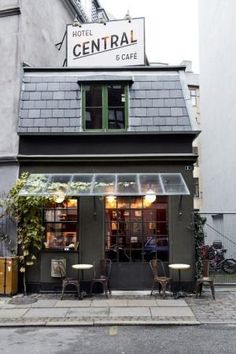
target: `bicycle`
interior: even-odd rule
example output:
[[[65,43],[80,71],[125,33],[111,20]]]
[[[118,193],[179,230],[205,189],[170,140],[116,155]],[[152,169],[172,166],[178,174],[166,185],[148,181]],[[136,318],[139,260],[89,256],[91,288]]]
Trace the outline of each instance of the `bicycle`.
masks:
[[[236,260],[232,258],[225,258],[225,254],[227,251],[227,249],[224,249],[222,243],[218,241],[215,241],[210,247],[209,245],[207,251],[209,262],[209,270],[212,271],[221,271],[221,270],[228,274],[232,274],[236,273]]]

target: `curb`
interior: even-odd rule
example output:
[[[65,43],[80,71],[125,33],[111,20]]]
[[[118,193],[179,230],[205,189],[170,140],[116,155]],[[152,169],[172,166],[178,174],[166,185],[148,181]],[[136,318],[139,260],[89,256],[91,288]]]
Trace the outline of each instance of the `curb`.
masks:
[[[72,321],[68,322],[60,321],[56,322],[56,321],[52,322],[48,321],[30,322],[10,322],[0,323],[0,329],[5,327],[10,328],[10,327],[14,328],[21,327],[82,327],[105,326],[112,326],[116,325],[117,326],[192,326],[201,325],[200,321],[166,321],[162,320],[158,321],[141,321],[133,320],[126,321],[128,320],[114,320],[110,321],[104,320],[95,320],[91,321]]]

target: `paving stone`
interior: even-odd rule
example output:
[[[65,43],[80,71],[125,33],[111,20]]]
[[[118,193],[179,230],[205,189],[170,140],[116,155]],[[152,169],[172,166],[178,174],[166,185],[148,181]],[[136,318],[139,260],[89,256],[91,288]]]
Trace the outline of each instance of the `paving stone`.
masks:
[[[165,317],[179,317],[177,316],[184,317],[194,317],[194,315],[192,311],[189,307],[151,307],[150,309],[152,316],[152,317],[156,317],[160,316]]]
[[[84,307],[90,307],[91,305],[91,300],[81,300],[75,299],[73,300],[57,300],[55,306],[56,308],[60,307],[61,308],[67,307],[67,308]]]
[[[32,303],[32,308],[50,308],[55,307],[55,306],[57,302],[56,298],[55,300],[48,299],[46,300],[40,300],[40,299],[36,302]]]
[[[156,302],[157,306],[164,307],[181,307],[185,306],[188,307],[188,305],[185,300],[181,299],[175,300],[164,299],[162,300],[156,300]]]
[[[101,307],[100,308],[96,307],[97,308],[88,307],[84,307],[82,308],[76,308],[70,309],[66,315],[66,317],[78,317],[85,318],[104,317],[108,317],[109,312],[109,308],[105,308]]]
[[[17,309],[13,308],[15,309],[1,309],[0,312],[0,319],[7,318],[9,319],[14,318],[18,318],[23,316],[28,310],[26,309]]]
[[[66,316],[67,312],[68,312],[68,308],[30,308],[27,313],[25,313],[23,317],[26,318],[45,318],[52,317],[50,318],[62,317]]]
[[[139,299],[141,300],[137,299],[138,300],[134,299],[136,300],[128,300],[128,306],[133,307],[146,307],[155,306],[157,305],[156,300],[152,299],[154,300],[149,299],[145,300]]]
[[[111,307],[109,316],[112,317],[149,317],[149,319],[151,315],[149,307]]]

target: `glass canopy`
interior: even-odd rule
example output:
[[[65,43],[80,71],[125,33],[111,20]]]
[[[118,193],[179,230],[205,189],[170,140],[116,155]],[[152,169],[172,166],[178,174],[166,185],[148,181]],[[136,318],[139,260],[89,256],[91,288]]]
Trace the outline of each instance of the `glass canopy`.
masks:
[[[105,173],[103,174],[98,173],[94,174],[30,174],[25,186],[20,190],[19,195],[23,196],[36,195],[53,195],[59,192],[63,192],[65,196],[96,196],[118,195],[123,196],[128,195],[133,196],[150,194],[159,195],[189,195],[190,193],[181,173],[147,173],[143,174],[139,173]]]

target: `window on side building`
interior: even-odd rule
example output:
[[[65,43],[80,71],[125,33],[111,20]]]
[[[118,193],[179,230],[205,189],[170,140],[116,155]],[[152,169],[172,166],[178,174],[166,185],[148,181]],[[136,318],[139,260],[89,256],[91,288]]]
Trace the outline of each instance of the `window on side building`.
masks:
[[[199,193],[199,179],[198,177],[194,177],[194,197],[199,198],[200,194]]]
[[[91,83],[82,86],[82,101],[83,123],[84,130],[101,130],[105,131],[110,130],[124,130],[127,128],[128,114],[128,85],[124,84],[114,83],[104,84]]]
[[[193,106],[197,106],[197,89],[192,87],[190,87],[189,90],[190,90],[190,94],[192,105]]]

